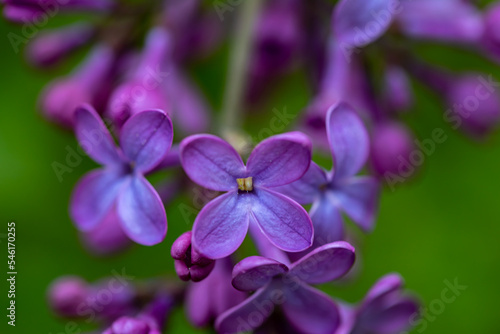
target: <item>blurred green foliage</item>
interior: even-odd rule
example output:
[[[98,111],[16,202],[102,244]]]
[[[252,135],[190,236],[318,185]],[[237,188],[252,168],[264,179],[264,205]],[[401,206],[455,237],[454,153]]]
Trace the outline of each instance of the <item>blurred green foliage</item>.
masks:
[[[498,193],[500,181],[495,171],[500,167],[500,134],[496,133],[485,142],[477,143],[450,128],[442,119],[443,108],[438,97],[415,81],[416,106],[405,118],[419,139],[429,138],[433,129],[443,128],[448,140],[437,146],[433,155],[425,157],[425,163],[416,177],[394,191],[385,190],[381,200],[380,213],[374,233],[368,236],[358,235],[361,246],[357,248],[359,271],[354,281],[337,286],[327,284],[323,288],[334,296],[353,302],[360,300],[375,281],[387,272],[399,272],[406,279],[407,287],[418,295],[425,308],[440,299],[446,280],[466,285],[467,289],[439,314],[432,314],[413,332],[430,334],[455,333],[499,333],[498,310],[500,258]],[[7,326],[5,314],[7,305],[7,286],[4,278],[7,271],[6,239],[0,239],[1,274],[0,295],[0,333],[77,333],[66,321],[54,318],[46,306],[46,286],[60,275],[75,274],[92,281],[123,268],[138,279],[163,275],[173,276],[173,262],[168,252],[173,239],[192,226],[182,218],[178,204],[191,202],[186,194],[167,207],[169,229],[166,242],[154,247],[136,246],[124,254],[106,259],[92,257],[81,247],[76,230],[67,215],[70,192],[78,179],[96,165],[87,158],[59,182],[51,166],[52,162],[65,162],[68,147],[76,148],[76,142],[72,135],[46,122],[36,110],[36,99],[43,86],[55,75],[35,71],[27,66],[21,53],[15,53],[6,36],[9,32],[20,33],[20,28],[0,21],[0,102],[0,235],[6,233],[8,221],[15,221],[17,226],[16,243],[17,277],[16,304],[17,308],[16,327]],[[256,137],[263,124],[269,124],[274,108],[298,113],[312,97],[302,74],[294,74],[279,82],[270,93],[271,98],[247,115],[246,129]],[[206,95],[213,108],[218,111],[221,105],[227,61],[227,46],[209,59],[193,66],[191,73]],[[440,47],[419,45],[416,52],[425,59],[458,71],[480,70],[500,78],[498,67],[468,52]],[[177,309],[169,321],[168,330],[175,333],[204,332],[193,329],[187,322],[181,309]],[[84,322],[77,328],[84,330],[93,328]],[[68,65],[55,73],[62,74],[72,67]]]

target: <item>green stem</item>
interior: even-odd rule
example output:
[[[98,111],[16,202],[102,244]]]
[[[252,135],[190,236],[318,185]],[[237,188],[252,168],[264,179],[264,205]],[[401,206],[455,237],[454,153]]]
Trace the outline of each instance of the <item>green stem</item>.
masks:
[[[261,4],[261,0],[245,0],[240,10],[240,18],[237,23],[234,39],[233,49],[230,55],[229,66],[223,103],[220,133],[225,137],[231,133],[237,133],[241,123],[242,104],[243,96],[247,86],[247,74],[250,55],[251,54],[254,28],[254,23]]]

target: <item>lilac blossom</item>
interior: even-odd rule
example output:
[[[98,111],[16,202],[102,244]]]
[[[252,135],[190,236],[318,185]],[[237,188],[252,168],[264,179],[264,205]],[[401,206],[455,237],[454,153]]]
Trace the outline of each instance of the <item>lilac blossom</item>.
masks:
[[[164,63],[164,59],[170,56],[172,46],[171,38],[168,32],[161,28],[154,28],[148,34],[143,51],[137,65],[127,79],[115,89],[110,97],[108,104],[108,114],[117,126],[121,128],[126,121],[135,114],[143,110],[150,109],[160,109],[168,113],[170,109],[170,104],[166,95],[162,88],[162,83],[167,75]]]
[[[50,120],[66,127],[72,127],[74,124],[74,112],[77,107],[83,103],[96,104],[102,91],[103,87],[107,80],[114,60],[114,52],[107,46],[101,45],[94,48],[91,53],[77,69],[67,77],[56,79],[47,86],[42,93],[39,103],[43,113]]]
[[[171,255],[174,260],[175,270],[180,279],[186,281],[191,280],[194,282],[198,282],[206,278],[210,274],[214,267],[215,261],[204,257],[191,245],[192,233],[193,232],[189,231],[183,234],[172,244]]]
[[[342,325],[334,334],[398,334],[411,328],[411,324],[418,319],[418,304],[413,297],[406,296],[402,293],[403,281],[401,277],[397,274],[388,274],[375,283],[362,302],[355,306],[345,304],[341,304]]]
[[[46,17],[50,15],[55,15],[58,11],[73,12],[87,11],[90,12],[108,12],[114,5],[114,1],[110,0],[49,0],[45,1],[33,0],[4,0],[3,3],[5,6],[3,12],[4,17],[12,21],[20,23],[43,21],[43,17]]]
[[[350,106],[344,103],[339,103],[331,108],[327,116],[327,131],[334,167],[332,171],[327,172],[315,163],[311,163],[309,170],[300,180],[279,188],[279,191],[303,204],[313,204],[310,213],[315,231],[315,245],[321,245],[331,241],[342,240],[344,236],[344,228],[341,214],[342,210],[360,227],[365,231],[372,231],[378,204],[379,184],[372,176],[355,176],[366,162],[369,152],[369,137],[362,121]]]
[[[162,293],[155,297],[153,301],[144,308],[141,312],[134,316],[123,316],[114,321],[112,325],[107,330],[103,331],[103,334],[161,334],[167,318],[174,305],[174,301],[172,297],[166,293]]]
[[[329,282],[340,278],[348,272],[354,263],[354,248],[347,243],[341,241],[325,245],[313,251],[301,259],[289,265],[268,258],[257,256],[248,257],[237,264],[233,270],[232,286],[243,291],[255,291],[249,298],[242,303],[226,311],[218,317],[215,325],[217,330],[222,333],[235,333],[252,330],[261,325],[272,313],[278,304],[288,321],[301,333],[334,333],[340,324],[340,314],[336,303],[327,295],[309,286],[309,284],[319,284]]]
[[[44,67],[52,65],[58,62],[72,52],[88,43],[95,34],[95,28],[91,25],[87,23],[76,23],[65,27],[41,32],[27,47],[26,54],[28,61],[32,64],[39,67]]]
[[[166,155],[172,144],[173,133],[171,121],[165,113],[159,110],[149,110],[138,113],[128,120],[123,126],[120,137],[120,148],[116,147],[110,134],[97,114],[90,105],[77,108],[75,132],[80,144],[89,155],[97,162],[103,164],[105,168],[94,170],[85,175],[74,189],[71,200],[71,215],[78,228],[83,231],[89,231],[99,225],[110,211],[115,209],[122,228],[128,237],[138,243],[146,245],[153,245],[162,241],[166,235],[167,227],[167,221],[163,205],[156,191],[143,176],[158,165]]]
[[[200,282],[192,282],[188,285],[185,300],[185,310],[187,318],[193,326],[200,327],[204,327],[213,323],[218,316],[229,309],[244,301],[248,294],[235,289],[231,284],[233,263],[229,257],[227,258],[219,259],[215,261],[215,266],[209,276]]]
[[[277,192],[272,188],[288,184],[298,179],[306,172],[311,160],[311,143],[305,135],[299,132],[292,132],[270,137],[258,144],[249,157],[246,166],[234,148],[218,137],[211,135],[197,135],[188,137],[181,142],[181,162],[186,173],[193,181],[211,190],[227,192],[208,203],[197,216],[193,226],[193,246],[202,254],[209,258],[221,258],[232,254],[242,242],[250,224],[257,224],[265,235],[278,247],[286,251],[299,252],[311,246],[313,234],[311,220],[304,209],[293,200]]]

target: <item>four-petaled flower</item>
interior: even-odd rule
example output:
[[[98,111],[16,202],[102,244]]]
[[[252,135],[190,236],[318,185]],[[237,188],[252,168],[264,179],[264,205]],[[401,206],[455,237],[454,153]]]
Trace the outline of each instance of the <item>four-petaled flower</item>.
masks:
[[[120,148],[117,148],[109,132],[100,118],[92,107],[86,105],[77,109],[75,113],[75,132],[80,144],[91,158],[106,166],[104,168],[91,171],[82,178],[74,190],[71,201],[71,216],[78,228],[84,231],[88,231],[99,225],[111,210],[116,210],[118,218],[124,231],[131,239],[140,244],[149,245],[157,244],[164,239],[167,229],[167,220],[163,205],[156,191],[143,176],[157,166],[162,160],[172,145],[173,133],[172,124],[168,116],[160,110],[149,110],[138,113],[129,119],[122,128],[120,138]]]
[[[249,157],[246,166],[234,148],[218,137],[204,134],[191,136],[182,141],[180,147],[181,163],[188,176],[195,182],[209,189],[227,192],[208,203],[197,216],[193,228],[193,246],[206,257],[215,259],[230,255],[239,247],[246,235],[250,224],[257,224],[270,241],[279,248],[291,252],[301,251],[311,246],[313,235],[312,223],[306,211],[297,202],[271,189],[275,187],[285,185],[297,180],[307,171],[311,160],[311,142],[305,135],[299,132],[292,132],[271,137],[258,144]]]
[[[368,176],[354,176],[364,165],[369,153],[369,137],[361,119],[350,106],[344,103],[339,103],[331,108],[327,115],[327,134],[334,165],[334,169],[328,173],[315,163],[311,163],[310,168],[300,180],[277,189],[281,192],[302,204],[313,204],[310,211],[315,231],[315,246],[330,242],[343,239],[344,235],[343,219],[339,210],[342,210],[365,231],[370,231],[373,227],[378,201],[379,185],[375,178]]]
[[[316,249],[301,259],[288,266],[280,262],[271,259],[258,256],[248,257],[237,264],[233,270],[233,287],[243,291],[255,291],[253,295],[240,304],[228,310],[219,316],[215,325],[219,333],[236,333],[250,331],[261,325],[272,313],[276,305],[280,305],[285,317],[300,333],[331,334],[339,327],[341,319],[339,310],[335,302],[326,294],[309,286],[309,284],[321,284],[340,278],[348,272],[354,263],[355,257],[354,248],[346,242],[340,241],[325,245]]]

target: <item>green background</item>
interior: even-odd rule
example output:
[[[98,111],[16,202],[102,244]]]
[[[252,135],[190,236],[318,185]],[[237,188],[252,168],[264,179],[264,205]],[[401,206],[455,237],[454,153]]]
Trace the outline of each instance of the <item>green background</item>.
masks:
[[[500,233],[498,191],[500,183],[497,173],[500,168],[500,134],[496,133],[483,143],[475,142],[449,127],[442,119],[443,108],[438,98],[418,83],[414,83],[417,104],[405,118],[419,139],[429,138],[433,129],[442,127],[448,137],[425,161],[417,176],[392,192],[386,188],[381,199],[380,213],[374,233],[366,237],[360,237],[362,246],[358,248],[358,258],[362,265],[354,281],[341,287],[325,286],[327,292],[351,302],[358,301],[377,279],[388,272],[398,272],[405,278],[407,287],[419,297],[424,307],[435,306],[446,286],[444,281],[457,281],[468,288],[453,302],[446,305],[443,312],[426,318],[427,326],[421,325],[414,333],[500,333],[498,316],[500,244],[498,240]],[[36,111],[36,98],[43,86],[55,75],[35,71],[27,66],[21,53],[15,54],[6,37],[9,32],[21,33],[19,28],[0,20],[0,261],[0,333],[70,333],[66,321],[55,318],[47,309],[45,296],[46,288],[51,281],[61,275],[77,274],[91,281],[123,269],[138,279],[162,275],[173,275],[173,262],[168,252],[173,239],[190,227],[180,215],[179,203],[190,203],[186,195],[167,207],[169,230],[165,243],[152,247],[137,246],[117,257],[102,259],[89,256],[80,245],[77,233],[67,214],[68,200],[73,186],[84,173],[96,165],[87,158],[59,182],[51,166],[52,162],[65,162],[66,147],[77,148],[72,135],[46,122]],[[271,98],[247,119],[246,126],[254,136],[264,124],[268,124],[274,108],[299,112],[311,97],[302,75],[294,74],[279,82],[271,93]],[[211,58],[194,66],[191,72],[215,110],[220,110],[227,64],[227,46]],[[497,67],[467,52],[423,45],[417,47],[418,53],[427,60],[447,66],[457,71],[480,70],[500,78],[500,72]],[[5,235],[8,221],[16,221],[17,305],[16,328],[6,325],[7,287],[4,277],[7,270],[7,255]],[[201,332],[191,327],[184,318],[182,309],[176,309],[168,324],[169,332]],[[69,64],[57,71],[64,74],[70,68]],[[84,323],[79,329],[93,328]]]

